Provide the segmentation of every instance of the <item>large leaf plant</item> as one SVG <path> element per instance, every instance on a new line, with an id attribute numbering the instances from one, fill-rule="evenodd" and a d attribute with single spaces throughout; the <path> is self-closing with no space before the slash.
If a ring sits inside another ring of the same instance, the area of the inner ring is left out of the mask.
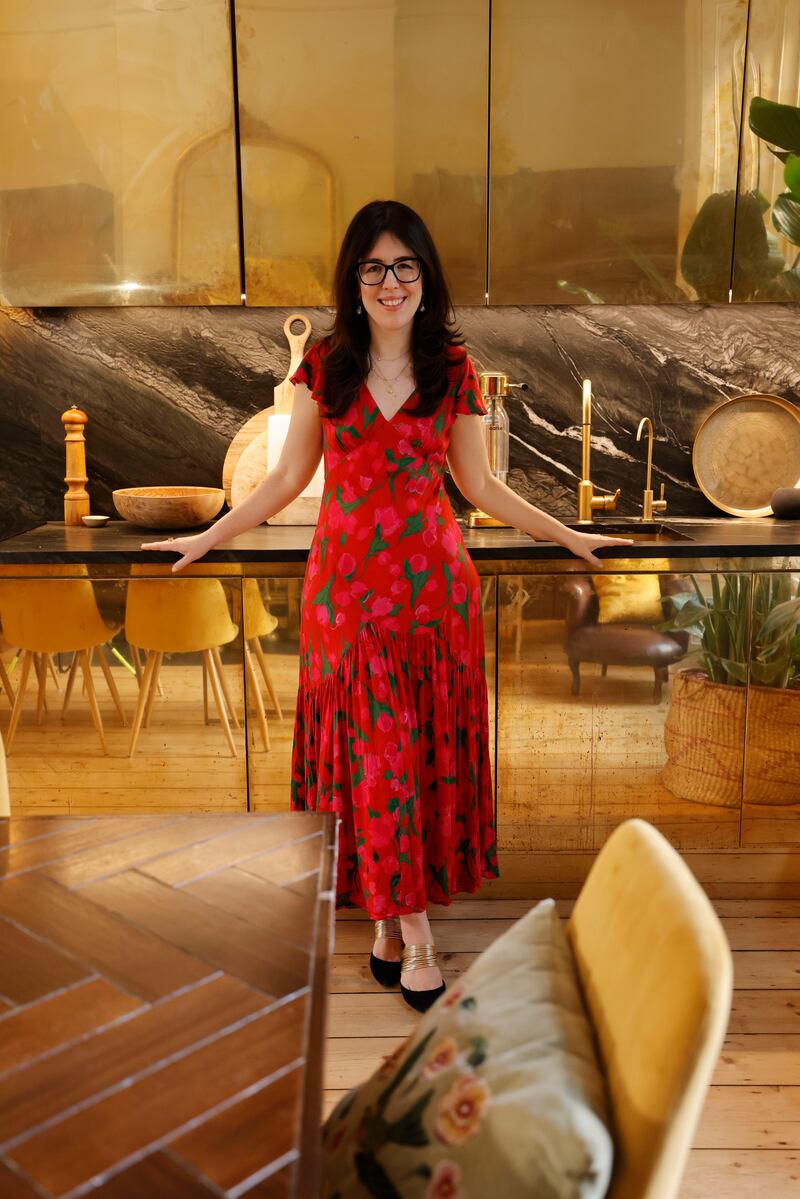
<path id="1" fill-rule="evenodd" d="M 749 681 L 756 685 L 775 688 L 800 687 L 800 579 L 795 580 L 790 573 L 756 574 L 751 585 L 751 576 L 741 572 L 720 575 L 712 574 L 710 594 L 706 595 L 693 575 L 688 578 L 693 590 L 671 596 L 672 616 L 661 627 L 667 631 L 685 631 L 696 639 L 696 650 L 684 661 L 684 665 L 695 665 L 713 682 L 743 687 Z"/>

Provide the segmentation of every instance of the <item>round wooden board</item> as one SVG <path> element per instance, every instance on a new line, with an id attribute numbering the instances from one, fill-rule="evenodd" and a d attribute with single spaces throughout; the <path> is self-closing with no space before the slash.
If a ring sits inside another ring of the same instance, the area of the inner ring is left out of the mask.
<path id="1" fill-rule="evenodd" d="M 230 507 L 235 508 L 249 496 L 267 475 L 267 453 L 268 431 L 266 428 L 257 434 L 244 448 L 240 456 L 232 478 Z"/>
<path id="2" fill-rule="evenodd" d="M 232 502 L 232 482 L 239 461 L 244 451 L 258 435 L 266 431 L 269 417 L 274 409 L 274 405 L 270 405 L 247 420 L 236 433 L 228 448 L 223 465 L 222 478 L 222 485 L 225 492 L 226 500 L 229 508 L 234 506 Z"/>
<path id="3" fill-rule="evenodd" d="M 800 486 L 800 410 L 786 399 L 768 394 L 754 393 L 726 399 L 717 405 L 704 419 L 695 437 L 692 454 L 693 470 L 700 489 L 715 506 L 733 516 L 755 518 L 772 515 L 770 499 L 776 488 Z"/>

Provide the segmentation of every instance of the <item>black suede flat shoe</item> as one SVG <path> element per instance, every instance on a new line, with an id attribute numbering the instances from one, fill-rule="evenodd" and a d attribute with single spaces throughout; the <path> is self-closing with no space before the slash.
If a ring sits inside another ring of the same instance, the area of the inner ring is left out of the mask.
<path id="1" fill-rule="evenodd" d="M 375 980 L 383 987 L 396 987 L 400 981 L 402 966 L 401 961 L 388 961 L 378 958 L 374 954 L 370 954 L 370 970 Z"/>
<path id="2" fill-rule="evenodd" d="M 409 1006 L 416 1011 L 422 1013 L 426 1012 L 438 999 L 446 991 L 446 984 L 443 983 L 440 987 L 422 991 L 416 991 L 410 990 L 404 987 L 401 982 L 400 988 L 402 997 Z"/>

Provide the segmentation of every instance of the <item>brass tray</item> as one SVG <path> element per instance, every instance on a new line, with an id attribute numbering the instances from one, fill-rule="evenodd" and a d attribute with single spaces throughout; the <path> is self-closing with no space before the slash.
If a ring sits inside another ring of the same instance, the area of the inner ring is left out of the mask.
<path id="1" fill-rule="evenodd" d="M 694 439 L 692 461 L 695 477 L 702 492 L 716 507 L 729 514 L 742 517 L 762 517 L 772 514 L 770 499 L 776 488 L 800 485 L 800 409 L 781 397 L 762 394 L 749 394 L 722 401 L 705 417 Z"/>

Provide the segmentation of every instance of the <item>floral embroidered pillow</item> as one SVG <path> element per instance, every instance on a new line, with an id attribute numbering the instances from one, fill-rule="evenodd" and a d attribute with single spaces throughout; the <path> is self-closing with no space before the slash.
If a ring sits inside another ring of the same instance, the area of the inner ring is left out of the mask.
<path id="1" fill-rule="evenodd" d="M 415 1033 L 367 1082 L 347 1095 L 329 1117 L 324 1131 L 322 1199 L 573 1199 L 600 1199 L 608 1190 L 613 1154 L 603 1079 L 597 1063 L 592 1033 L 584 1011 L 571 953 L 552 899 L 539 904 L 494 943 L 422 1019 Z"/>

